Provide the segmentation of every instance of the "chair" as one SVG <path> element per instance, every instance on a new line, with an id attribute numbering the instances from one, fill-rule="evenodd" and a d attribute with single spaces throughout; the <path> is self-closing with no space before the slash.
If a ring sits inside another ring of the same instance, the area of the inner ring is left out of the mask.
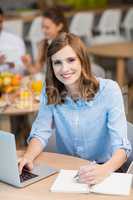
<path id="1" fill-rule="evenodd" d="M 74 15 L 70 24 L 70 28 L 69 28 L 71 33 L 73 33 L 79 36 L 84 38 L 87 43 L 89 43 L 90 38 L 91 40 L 92 34 L 92 30 L 94 19 L 94 14 L 90 12 L 78 12 L 78 13 Z"/>
<path id="2" fill-rule="evenodd" d="M 95 77 L 100 77 L 105 78 L 105 70 L 99 65 L 93 62 L 91 62 L 91 67 L 93 75 L 97 76 Z"/>
<path id="3" fill-rule="evenodd" d="M 133 8 L 131 8 L 131 10 L 130 8 L 124 18 L 123 23 L 122 21 L 121 28 L 123 28 L 125 32 L 125 34 L 127 39 L 130 40 L 132 39 L 131 32 L 132 29 L 133 31 Z"/>
<path id="4" fill-rule="evenodd" d="M 132 150 L 133 152 L 133 124 L 129 122 L 127 122 L 127 135 L 129 140 L 131 144 Z M 133 160 L 133 153 L 131 153 L 128 159 L 124 164 L 122 167 L 122 171 L 125 172 L 126 172 L 130 164 Z"/>
<path id="5" fill-rule="evenodd" d="M 102 35 L 93 37 L 91 40 L 91 45 L 89 46 L 93 45 L 113 43 L 120 42 L 125 42 L 126 40 L 125 38 L 119 35 L 108 35 L 110 34 L 106 35 L 104 34 Z M 112 75 L 112 70 L 111 70 L 107 68 L 106 69 L 105 71 L 102 67 L 100 70 L 101 71 L 97 70 L 99 71 L 100 75 L 100 77 L 107 78 L 111 78 L 112 80 L 113 73 Z M 102 58 L 102 62 L 99 63 L 104 66 L 105 66 L 104 62 L 105 60 L 105 64 L 107 60 L 105 57 L 104 61 Z M 94 68 L 97 68 L 95 65 Z M 97 77 L 97 72 L 96 75 Z M 95 73 L 94 74 L 95 76 Z"/>
<path id="6" fill-rule="evenodd" d="M 97 27 L 94 29 L 97 31 L 101 34 L 106 34 L 110 33 L 119 34 L 119 27 L 121 19 L 121 10 L 119 9 L 111 9 L 104 11 L 101 17 Z"/>
<path id="7" fill-rule="evenodd" d="M 124 36 L 118 35 L 109 34 L 111 35 L 108 34 L 108 35 L 103 34 L 103 35 L 96 36 L 92 38 L 91 43 L 91 45 L 104 44 L 108 43 L 123 42 L 127 41 L 126 38 L 122 37 Z"/>
<path id="8" fill-rule="evenodd" d="M 128 85 L 123 85 L 125 86 L 122 86 L 121 90 L 123 98 L 124 103 L 124 107 L 126 116 L 128 115 Z"/>
<path id="9" fill-rule="evenodd" d="M 132 149 L 133 151 L 133 124 L 129 122 L 127 123 L 128 127 L 128 138 L 131 143 Z M 133 161 L 133 153 L 129 156 L 129 160 L 130 162 Z"/>
<path id="10" fill-rule="evenodd" d="M 30 27 L 29 34 L 28 32 L 27 40 L 29 40 L 31 42 L 32 50 L 33 59 L 35 60 L 37 56 L 38 48 L 38 44 L 43 38 L 44 40 L 44 33 L 42 31 L 42 17 L 40 16 L 38 17 L 36 17 L 33 21 Z"/>
<path id="11" fill-rule="evenodd" d="M 20 19 L 16 19 L 14 20 L 5 20 L 3 24 L 3 30 L 4 30 L 11 33 L 16 35 L 22 38 L 23 38 L 23 26 L 24 24 L 22 20 Z"/>

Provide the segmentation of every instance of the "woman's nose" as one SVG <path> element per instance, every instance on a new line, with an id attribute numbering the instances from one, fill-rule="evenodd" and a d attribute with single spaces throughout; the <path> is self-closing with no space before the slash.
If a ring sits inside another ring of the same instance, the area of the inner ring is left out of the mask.
<path id="1" fill-rule="evenodd" d="M 62 68 L 61 68 L 63 72 L 66 71 L 68 71 L 70 67 L 68 63 L 65 61 L 63 61 L 62 64 Z"/>
<path id="2" fill-rule="evenodd" d="M 67 63 L 63 63 L 61 69 L 61 70 L 63 73 L 69 71 L 69 65 Z"/>

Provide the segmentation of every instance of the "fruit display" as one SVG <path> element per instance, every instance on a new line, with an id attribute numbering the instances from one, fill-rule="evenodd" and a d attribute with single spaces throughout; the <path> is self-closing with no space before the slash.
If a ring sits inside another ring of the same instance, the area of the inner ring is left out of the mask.
<path id="1" fill-rule="evenodd" d="M 20 87 L 22 76 L 19 74 L 14 74 L 10 72 L 8 72 L 4 71 L 6 72 L 1 72 L 0 75 L 0 92 L 3 93 L 10 93 L 15 91 Z"/>

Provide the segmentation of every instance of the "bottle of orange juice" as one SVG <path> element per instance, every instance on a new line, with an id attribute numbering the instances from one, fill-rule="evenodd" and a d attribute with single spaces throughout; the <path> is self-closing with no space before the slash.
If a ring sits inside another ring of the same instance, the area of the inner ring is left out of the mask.
<path id="1" fill-rule="evenodd" d="M 33 80 L 31 84 L 32 89 L 36 96 L 40 95 L 42 90 L 43 84 L 42 80 Z"/>
<path id="2" fill-rule="evenodd" d="M 33 100 L 31 90 L 30 92 L 29 88 L 25 87 L 22 87 L 20 90 L 20 94 L 19 103 L 21 108 L 31 108 L 32 109 L 33 104 Z"/>

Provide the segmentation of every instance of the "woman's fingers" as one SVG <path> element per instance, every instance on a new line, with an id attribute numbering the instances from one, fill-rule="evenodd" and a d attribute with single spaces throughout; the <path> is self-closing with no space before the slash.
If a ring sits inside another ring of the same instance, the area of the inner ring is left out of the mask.
<path id="1" fill-rule="evenodd" d="M 104 165 L 105 164 L 101 165 L 97 164 L 92 164 L 94 165 L 90 165 L 82 166 L 79 171 L 79 175 L 80 179 L 79 180 L 80 182 L 88 184 L 88 185 L 92 185 L 96 184 L 100 182 L 106 177 L 110 174 Z"/>
<path id="2" fill-rule="evenodd" d="M 92 165 L 89 164 L 81 167 L 80 166 L 79 174 L 80 180 L 79 178 L 80 182 L 88 184 L 89 184 L 91 180 L 92 182 L 95 178 L 95 165 L 90 164 Z"/>
<path id="3" fill-rule="evenodd" d="M 82 166 L 80 167 L 79 171 L 79 175 L 83 177 L 86 176 L 87 173 L 88 175 L 91 174 L 92 175 L 95 169 L 95 165 L 89 164 L 88 165 Z"/>
<path id="4" fill-rule="evenodd" d="M 30 171 L 33 169 L 33 162 L 30 162 L 26 165 L 27 167 Z"/>
<path id="5" fill-rule="evenodd" d="M 18 165 L 19 167 L 19 174 L 23 173 L 22 172 L 23 167 L 26 165 L 27 161 L 25 158 L 22 158 L 19 163 Z"/>
<path id="6" fill-rule="evenodd" d="M 19 163 L 18 165 L 19 167 L 19 174 L 21 174 L 24 167 L 26 167 L 30 172 L 33 168 L 33 162 L 31 161 L 26 160 L 28 159 L 22 158 Z"/>

